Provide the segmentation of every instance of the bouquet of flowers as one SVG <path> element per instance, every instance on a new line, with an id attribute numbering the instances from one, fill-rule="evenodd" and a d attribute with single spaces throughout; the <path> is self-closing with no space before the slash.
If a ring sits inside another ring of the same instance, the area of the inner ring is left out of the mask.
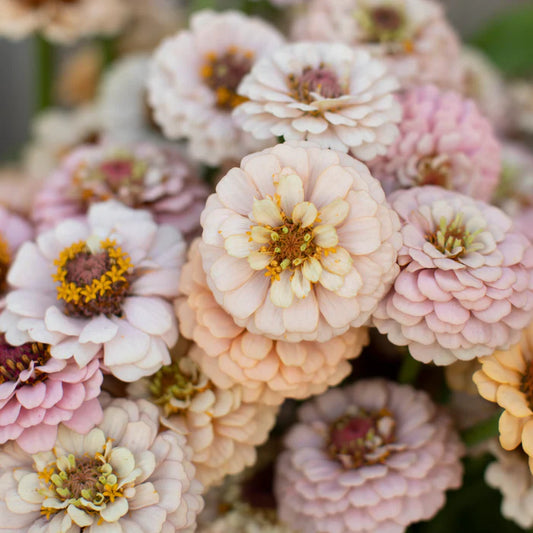
<path id="1" fill-rule="evenodd" d="M 473 517 L 467 531 L 516 531 L 533 527 L 533 159 L 527 144 L 533 131 L 533 84 L 510 81 L 478 51 L 462 45 L 438 0 L 251 0 L 223 2 L 159 0 L 0 0 L 0 35 L 14 40 L 35 34 L 40 109 L 21 160 L 0 172 L 0 533 L 388 533 L 461 530 L 464 513 L 489 516 L 489 522 Z"/>

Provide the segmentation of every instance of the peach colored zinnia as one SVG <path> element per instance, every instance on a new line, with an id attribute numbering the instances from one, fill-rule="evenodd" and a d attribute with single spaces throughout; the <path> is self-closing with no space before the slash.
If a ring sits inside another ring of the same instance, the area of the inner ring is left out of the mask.
<path id="1" fill-rule="evenodd" d="M 475 373 L 473 378 L 482 397 L 497 404 L 504 409 L 499 421 L 500 443 L 505 450 L 512 450 L 517 448 L 520 444 L 529 457 L 529 464 L 533 474 L 533 327 L 532 323 L 523 333 L 520 343 L 505 351 L 497 351 L 490 355 L 480 359 L 482 367 Z"/>
<path id="2" fill-rule="evenodd" d="M 307 143 L 295 144 L 287 143 L 246 157 L 219 182 L 202 215 L 203 237 L 200 249 L 208 283 L 217 302 L 230 314 L 237 324 L 252 332 L 287 341 L 316 340 L 323 342 L 365 323 L 397 275 L 396 255 L 401 243 L 398 218 L 386 202 L 382 188 L 362 163 L 343 153 L 322 149 Z"/>
<path id="3" fill-rule="evenodd" d="M 144 378 L 128 387 L 128 394 L 135 398 L 144 398 L 158 405 L 160 410 L 160 421 L 163 426 L 185 437 L 193 450 L 192 461 L 196 467 L 196 478 L 206 487 L 220 483 L 226 475 L 239 473 L 247 466 L 253 465 L 256 460 L 256 447 L 265 442 L 275 422 L 277 408 L 259 404 L 244 402 L 242 396 L 242 389 L 238 386 L 226 389 L 222 389 L 213 384 L 189 357 L 185 356 L 175 359 L 171 365 L 162 368 L 150 378 Z"/>
<path id="4" fill-rule="evenodd" d="M 176 302 L 176 309 L 182 334 L 186 337 L 194 340 L 197 345 L 192 348 L 189 354 L 216 385 L 226 389 L 237 383 L 242 386 L 245 399 L 277 405 L 287 398 L 303 399 L 311 395 L 324 392 L 328 386 L 335 386 L 350 373 L 351 367 L 348 360 L 359 355 L 364 344 L 368 342 L 367 328 L 350 329 L 344 334 L 323 343 L 311 342 L 290 343 L 272 340 L 260 335 L 255 335 L 236 325 L 232 318 L 217 303 L 208 287 L 202 265 L 197 241 L 194 241 L 189 252 L 189 262 L 183 267 L 180 279 L 180 291 L 183 295 Z"/>
<path id="5" fill-rule="evenodd" d="M 445 503 L 445 490 L 461 486 L 463 446 L 449 416 L 434 405 L 427 394 L 409 387 L 378 379 L 361 381 L 344 388 L 331 390 L 302 406 L 299 412 L 299 422 L 292 427 L 285 438 L 285 451 L 280 454 L 276 466 L 275 491 L 280 519 L 294 529 L 308 533 L 348 533 L 354 531 L 354 523 L 359 533 L 403 533 L 411 523 L 432 518 Z"/>
<path id="6" fill-rule="evenodd" d="M 373 316 L 374 325 L 395 344 L 407 347 L 414 358 L 426 363 L 433 362 L 439 365 L 447 365 L 459 360 L 469 360 L 489 354 L 498 349 L 506 349 L 519 340 L 521 331 L 533 318 L 533 248 L 526 237 L 514 230 L 511 220 L 497 208 L 455 192 L 432 186 L 424 186 L 396 192 L 388 198 L 402 220 L 403 246 L 398 255 L 398 261 L 401 271 L 388 295 L 381 301 Z"/>

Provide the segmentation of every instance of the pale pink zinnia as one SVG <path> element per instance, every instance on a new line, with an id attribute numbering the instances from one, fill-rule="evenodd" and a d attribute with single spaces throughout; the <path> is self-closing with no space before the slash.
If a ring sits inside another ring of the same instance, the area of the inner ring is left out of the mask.
<path id="1" fill-rule="evenodd" d="M 112 400 L 105 396 L 102 400 L 105 408 L 102 422 L 85 436 L 61 424 L 52 450 L 30 455 L 15 444 L 5 445 L 0 451 L 0 532 L 13 533 L 128 533 L 151 532 L 193 533 L 196 529 L 196 517 L 202 509 L 201 485 L 195 478 L 195 470 L 190 460 L 191 450 L 186 444 L 184 437 L 169 431 L 159 432 L 158 410 L 155 406 L 143 400 L 135 402 L 122 399 Z"/>
<path id="2" fill-rule="evenodd" d="M 373 176 L 380 180 L 387 194 L 395 190 L 423 185 L 438 185 L 489 202 L 499 182 L 501 166 L 500 147 L 490 123 L 479 111 L 474 101 L 463 98 L 460 94 L 452 91 L 442 91 L 434 86 L 421 86 L 413 89 L 402 95 L 403 118 L 399 126 L 400 134 L 385 156 L 377 158 L 369 164 Z"/>
<path id="3" fill-rule="evenodd" d="M 177 149 L 165 148 L 150 144 L 112 144 L 80 147 L 69 154 L 43 184 L 42 189 L 36 196 L 32 215 L 40 231 L 49 229 L 65 218 L 82 218 L 93 203 L 115 199 L 130 207 L 146 209 L 151 212 L 157 224 L 170 224 L 188 237 L 199 233 L 201 212 L 208 194 L 207 188 Z"/>
<path id="4" fill-rule="evenodd" d="M 308 143 L 294 144 L 288 143 L 245 157 L 238 168 L 234 168 L 218 183 L 215 194 L 211 195 L 202 216 L 203 238 L 200 249 L 208 283 L 217 302 L 230 314 L 237 324 L 255 333 L 286 341 L 315 340 L 323 342 L 365 323 L 397 275 L 396 255 L 401 243 L 398 217 L 387 204 L 382 188 L 362 163 L 343 153 L 322 149 Z"/>
<path id="5" fill-rule="evenodd" d="M 26 242 L 20 249 L 8 275 L 8 281 L 13 288 L 6 298 L 6 309 L 0 317 L 0 327 L 5 331 L 7 342 L 17 345 L 27 342 L 27 334 L 34 341 L 50 344 L 51 356 L 58 359 L 74 358 L 81 368 L 103 352 L 103 366 L 121 380 L 132 381 L 153 373 L 170 360 L 169 351 L 178 338 L 176 319 L 170 301 L 177 296 L 178 280 L 185 253 L 185 245 L 178 231 L 167 225 L 158 226 L 147 211 L 129 209 L 114 201 L 92 205 L 85 221 L 67 219 L 51 230 L 39 235 L 36 242 Z"/>
<path id="6" fill-rule="evenodd" d="M 299 423 L 292 427 L 285 439 L 286 449 L 277 460 L 275 489 L 280 519 L 296 530 L 308 533 L 347 533 L 354 531 L 365 533 L 403 533 L 411 523 L 432 518 L 445 503 L 445 490 L 461 486 L 463 446 L 449 416 L 433 404 L 426 393 L 393 383 L 378 379 L 362 381 L 342 389 L 334 389 L 305 404 L 299 411 Z"/>
<path id="7" fill-rule="evenodd" d="M 387 334 L 390 341 L 398 345 L 406 345 L 414 358 L 426 363 L 431 361 L 440 365 L 447 365 L 459 360 L 468 360 L 490 354 L 494 351 L 504 349 L 519 341 L 521 331 L 533 318 L 533 248 L 525 236 L 515 231 L 509 218 L 497 208 L 458 193 L 431 186 L 425 186 L 397 192 L 390 196 L 391 205 L 402 218 L 403 246 L 398 255 L 398 261 L 401 271 L 387 297 L 382 300 L 374 314 L 373 320 L 380 332 Z"/>
<path id="8" fill-rule="evenodd" d="M 196 468 L 196 478 L 206 487 L 220 483 L 226 475 L 239 473 L 256 462 L 256 447 L 264 443 L 275 422 L 277 407 L 243 401 L 242 389 L 238 386 L 222 389 L 215 385 L 188 356 L 176 357 L 172 364 L 161 368 L 158 372 L 149 378 L 145 378 L 128 386 L 128 393 L 131 397 L 147 399 L 159 406 L 161 425 L 184 436 L 193 451 L 191 459 Z"/>
<path id="9" fill-rule="evenodd" d="M 248 153 L 269 145 L 255 140 L 251 135 L 242 131 L 235 123 L 230 112 L 244 100 L 237 93 L 237 87 L 256 61 L 265 54 L 281 45 L 283 38 L 275 28 L 260 19 L 248 17 L 240 12 L 228 11 L 221 13 L 206 10 L 197 13 L 192 17 L 190 30 L 181 31 L 174 37 L 166 39 L 155 52 L 152 60 L 151 73 L 148 79 L 149 101 L 154 111 L 155 120 L 162 128 L 167 137 L 173 139 L 185 138 L 190 141 L 189 150 L 194 158 L 211 165 L 218 165 L 225 159 L 242 157 Z"/>
<path id="10" fill-rule="evenodd" d="M 176 309 L 182 334 L 196 343 L 189 354 L 216 385 L 225 389 L 237 384 L 243 386 L 244 399 L 275 405 L 279 404 L 286 398 L 304 399 L 311 395 L 324 392 L 328 386 L 335 386 L 350 373 L 351 367 L 347 360 L 357 357 L 368 340 L 367 328 L 350 329 L 344 334 L 323 343 L 305 341 L 294 343 L 272 340 L 260 335 L 255 335 L 236 325 L 229 314 L 219 306 L 208 287 L 202 265 L 197 241 L 194 241 L 189 251 L 189 261 L 184 265 L 180 279 L 180 291 L 182 295 L 176 302 Z"/>
<path id="11" fill-rule="evenodd" d="M 62 422 L 68 427 L 82 433 L 86 433 L 95 425 L 101 421 L 102 412 L 97 398 L 99 394 L 103 377 L 97 360 L 92 361 L 81 370 L 73 360 L 59 360 L 51 358 L 49 346 L 33 342 L 29 342 L 20 346 L 12 346 L 5 341 L 4 337 L 0 335 L 0 444 L 14 439 L 28 453 L 50 450 L 55 444 L 58 424 Z"/>
<path id="12" fill-rule="evenodd" d="M 338 43 L 317 43 L 303 42 L 284 46 L 257 62 L 238 88 L 238 92 L 247 100 L 235 109 L 234 117 L 244 130 L 251 132 L 257 139 L 266 139 L 272 136 L 283 136 L 285 140 L 309 140 L 323 147 L 353 153 L 358 159 L 369 160 L 386 153 L 388 147 L 398 136 L 397 124 L 401 117 L 401 108 L 394 94 L 399 87 L 397 80 L 390 74 L 385 63 L 371 57 L 368 52 Z"/>
<path id="13" fill-rule="evenodd" d="M 306 12 L 296 18 L 292 33 L 295 40 L 306 40 L 340 42 L 368 50 L 375 56 L 385 60 L 393 74 L 397 77 L 404 88 L 426 83 L 434 83 L 440 86 L 459 89 L 462 84 L 463 73 L 460 58 L 460 46 L 458 37 L 444 15 L 442 6 L 436 0 L 312 0 Z"/>

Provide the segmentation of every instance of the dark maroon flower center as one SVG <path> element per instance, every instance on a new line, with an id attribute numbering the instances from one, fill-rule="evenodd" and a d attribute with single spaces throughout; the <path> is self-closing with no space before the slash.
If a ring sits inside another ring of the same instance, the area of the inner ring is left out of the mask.
<path id="1" fill-rule="evenodd" d="M 311 93 L 318 93 L 324 98 L 333 99 L 342 96 L 345 92 L 339 81 L 337 74 L 331 69 L 321 64 L 318 68 L 306 67 L 300 76 L 289 75 L 289 86 L 291 90 L 291 94 L 296 100 L 307 103 L 311 103 L 314 99 Z"/>
<path id="2" fill-rule="evenodd" d="M 385 410 L 374 413 L 368 413 L 362 410 L 358 409 L 356 414 L 347 414 L 338 419 L 330 426 L 327 444 L 327 450 L 331 458 L 339 460 L 346 468 L 356 468 L 381 462 L 387 457 L 390 452 L 386 446 L 394 441 L 394 421 L 390 413 Z"/>
<path id="3" fill-rule="evenodd" d="M 404 19 L 401 13 L 393 7 L 389 6 L 381 6 L 372 10 L 370 14 L 373 22 L 376 27 L 389 32 L 393 32 L 399 30 L 402 26 L 404 22 Z"/>
<path id="4" fill-rule="evenodd" d="M 110 269 L 111 265 L 111 261 L 108 253 L 104 251 L 93 254 L 90 252 L 80 252 L 72 259 L 67 262 L 65 266 L 67 272 L 66 277 L 67 282 L 72 283 L 78 286 L 90 285 L 94 279 L 98 279 Z"/>
<path id="5" fill-rule="evenodd" d="M 244 76 L 250 72 L 253 62 L 253 52 L 241 50 L 233 46 L 226 52 L 220 55 L 213 53 L 208 55 L 201 71 L 202 78 L 208 87 L 215 93 L 217 100 L 217 106 L 222 109 L 231 110 L 245 101 L 245 98 L 237 94 L 237 90 Z"/>
<path id="6" fill-rule="evenodd" d="M 0 384 L 7 381 L 16 382 L 23 371 L 28 370 L 33 362 L 35 366 L 43 366 L 50 358 L 49 347 L 40 343 L 28 343 L 18 346 L 11 346 L 5 339 L 5 335 L 0 335 Z M 33 384 L 45 380 L 47 375 L 36 372 L 31 378 L 25 381 L 25 384 Z"/>
<path id="7" fill-rule="evenodd" d="M 47 4 L 75 4 L 80 0 L 19 0 L 22 4 L 30 8 L 39 8 Z"/>

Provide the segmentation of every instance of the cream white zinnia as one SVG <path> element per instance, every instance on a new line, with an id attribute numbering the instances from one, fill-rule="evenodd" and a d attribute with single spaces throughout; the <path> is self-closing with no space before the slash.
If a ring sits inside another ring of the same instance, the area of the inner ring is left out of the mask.
<path id="1" fill-rule="evenodd" d="M 177 296 L 178 279 L 184 258 L 185 245 L 180 233 L 169 225 L 158 226 L 147 211 L 130 209 L 115 201 L 92 205 L 86 220 L 67 219 L 49 231 L 40 234 L 35 243 L 27 242 L 21 248 L 8 274 L 8 281 L 13 288 L 6 299 L 6 309 L 0 318 L 0 328 L 5 331 L 7 342 L 17 345 L 27 342 L 27 334 L 34 341 L 50 344 L 51 356 L 57 359 L 67 359 L 73 356 L 81 368 L 94 358 L 103 355 L 103 366 L 122 381 L 133 381 L 157 371 L 162 365 L 170 362 L 169 350 L 178 338 L 176 319 L 169 301 Z"/>
<path id="2" fill-rule="evenodd" d="M 0 532 L 13 533 L 139 533 L 143 532 L 174 533 L 192 533 L 196 528 L 196 517 L 203 507 L 200 483 L 194 479 L 195 470 L 190 460 L 191 450 L 185 443 L 184 437 L 168 431 L 158 434 L 159 424 L 157 407 L 144 400 L 135 402 L 119 399 L 110 402 L 104 397 L 104 403 L 108 403 L 102 423 L 84 436 L 61 425 L 53 450 L 32 455 L 25 453 L 15 444 L 7 444 L 0 452 Z"/>
<path id="3" fill-rule="evenodd" d="M 218 184 L 216 193 L 209 198 L 202 216 L 203 238 L 200 248 L 208 283 L 217 301 L 239 325 L 247 327 L 251 332 L 289 341 L 312 340 L 325 341 L 346 331 L 350 327 L 363 325 L 399 271 L 394 261 L 401 242 L 398 216 L 389 208 L 379 182 L 372 177 L 365 165 L 345 154 L 303 143 L 281 145 L 243 158 L 240 168 L 233 168 Z"/>

